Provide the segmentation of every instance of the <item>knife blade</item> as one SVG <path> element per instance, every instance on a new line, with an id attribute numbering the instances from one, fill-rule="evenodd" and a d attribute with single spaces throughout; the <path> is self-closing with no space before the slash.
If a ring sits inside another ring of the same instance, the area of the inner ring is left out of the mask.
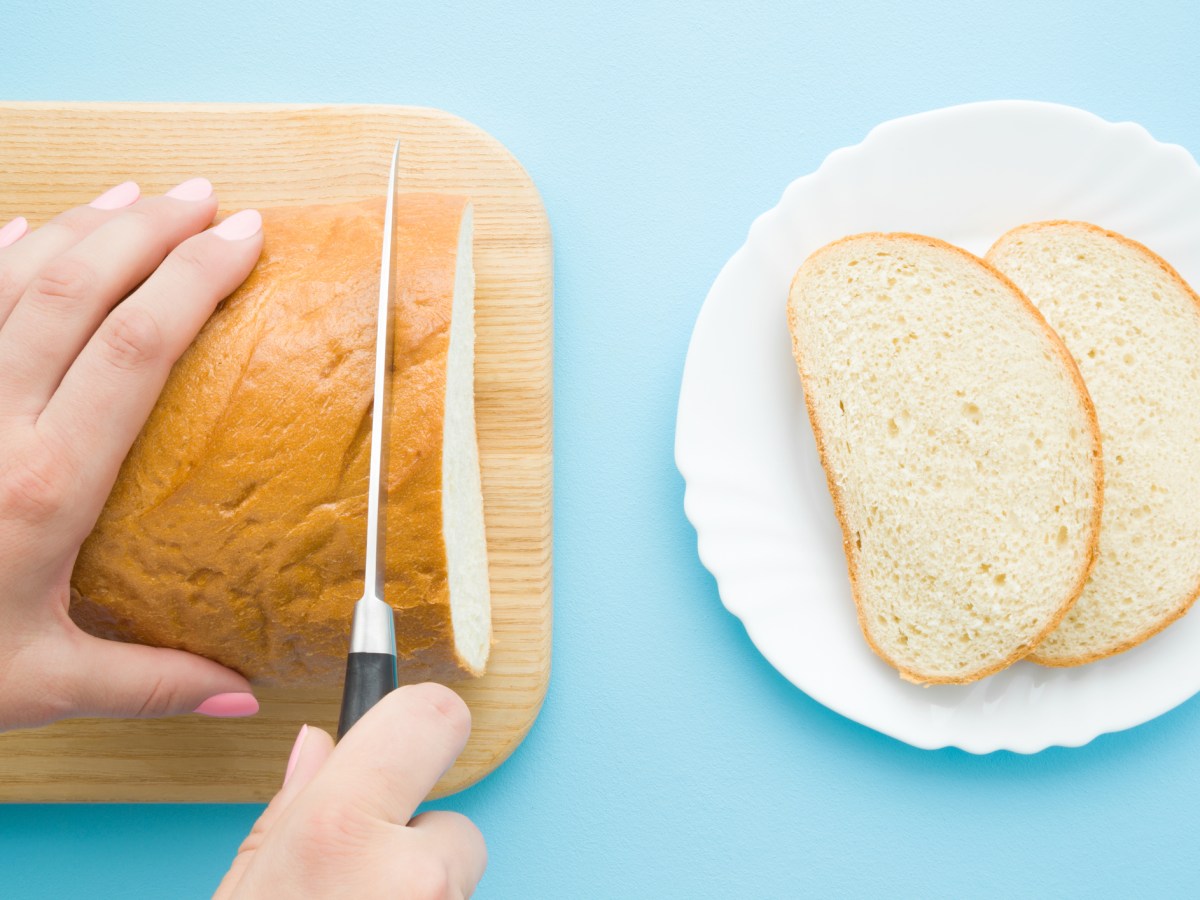
<path id="1" fill-rule="evenodd" d="M 397 686 L 396 651 L 393 610 L 385 599 L 387 460 L 391 396 L 393 329 L 391 311 L 394 210 L 400 143 L 397 139 L 391 162 L 384 219 L 375 353 L 374 394 L 372 411 L 364 589 L 363 596 L 355 603 L 338 731 L 339 739 L 376 703 Z"/>

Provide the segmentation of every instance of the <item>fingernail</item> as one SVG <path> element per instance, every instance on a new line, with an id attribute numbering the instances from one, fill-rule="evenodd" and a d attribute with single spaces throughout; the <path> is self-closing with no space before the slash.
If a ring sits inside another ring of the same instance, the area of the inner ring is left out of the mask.
<path id="1" fill-rule="evenodd" d="M 300 730 L 294 744 L 289 757 L 283 781 L 284 786 L 287 784 L 299 760 L 308 729 L 308 724 L 303 724 Z"/>
<path id="2" fill-rule="evenodd" d="M 199 705 L 193 712 L 203 715 L 214 717 L 242 717 L 254 715 L 259 709 L 259 705 L 253 694 L 240 692 L 238 693 L 223 693 L 212 696 Z"/>
<path id="3" fill-rule="evenodd" d="M 23 217 L 17 217 L 0 229 L 0 248 L 6 247 L 14 243 L 24 235 L 28 229 L 28 221 Z"/>
<path id="4" fill-rule="evenodd" d="M 93 208 L 104 210 L 113 210 L 126 207 L 134 203 L 140 197 L 140 189 L 134 181 L 127 181 L 110 189 L 92 201 L 89 205 Z"/>
<path id="5" fill-rule="evenodd" d="M 166 193 L 166 197 L 187 201 L 197 201 L 205 199 L 212 195 L 213 187 L 210 181 L 202 177 L 198 177 L 183 182 L 176 186 Z"/>
<path id="6" fill-rule="evenodd" d="M 225 240 L 234 241 L 245 239 L 251 237 L 261 229 L 262 223 L 261 216 L 257 210 L 247 209 L 231 215 L 212 229 L 213 234 Z"/>

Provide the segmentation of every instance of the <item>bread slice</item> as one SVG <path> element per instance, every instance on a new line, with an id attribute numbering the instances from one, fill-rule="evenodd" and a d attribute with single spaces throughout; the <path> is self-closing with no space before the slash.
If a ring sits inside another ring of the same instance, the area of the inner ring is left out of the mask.
<path id="1" fill-rule="evenodd" d="M 388 601 L 398 608 L 397 635 L 407 679 L 438 675 L 443 679 L 483 674 L 491 643 L 490 591 L 481 474 L 475 419 L 474 366 L 474 270 L 472 262 L 473 210 L 466 198 L 451 195 L 415 194 L 398 196 L 395 211 L 394 301 L 395 305 L 393 418 L 389 464 L 392 481 L 388 509 Z M 432 465 L 437 477 L 433 485 L 415 476 Z M 429 427 L 435 431 L 424 440 L 412 442 L 413 431 Z M 420 635 L 439 635 L 434 644 L 422 649 Z M 445 621 L 445 605 L 449 605 L 449 629 Z M 440 538 L 444 556 L 435 552 Z"/>
<path id="2" fill-rule="evenodd" d="M 448 591 L 454 645 L 462 668 L 471 675 L 482 675 L 491 647 L 490 587 L 481 472 L 475 417 L 475 276 L 472 262 L 473 208 L 462 199 L 439 195 L 407 198 L 399 225 L 398 281 L 411 305 L 422 305 L 433 312 L 432 331 L 442 328 L 447 294 L 450 299 L 450 323 L 447 336 L 441 465 L 442 533 L 445 544 Z M 457 218 L 457 241 L 447 232 L 439 244 L 430 241 L 430 223 L 441 221 L 450 232 Z M 393 442 L 392 453 L 405 453 L 405 449 Z M 420 297 L 417 292 L 418 283 L 425 289 Z"/>
<path id="3" fill-rule="evenodd" d="M 1046 222 L 1022 226 L 1003 235 L 990 250 L 987 258 L 1021 287 L 1058 332 L 1076 358 L 1095 403 L 1103 437 L 1107 480 L 1099 559 L 1081 598 L 1057 629 L 1038 648 L 1031 658 L 1046 665 L 1077 665 L 1115 654 L 1141 643 L 1184 614 L 1200 592 L 1200 298 L 1168 264 L 1145 247 L 1118 234 L 1080 222 Z"/>
<path id="4" fill-rule="evenodd" d="M 863 234 L 842 239 L 817 251 L 799 268 L 791 287 L 787 313 L 805 400 L 839 521 L 860 625 L 870 646 L 905 678 L 918 683 L 967 683 L 997 671 L 1027 654 L 1064 616 L 1081 591 L 1096 554 L 1102 499 L 1102 461 L 1095 413 L 1077 368 L 1059 339 L 1016 287 L 981 260 L 940 240 L 908 234 Z"/>
<path id="5" fill-rule="evenodd" d="M 352 607 L 362 592 L 374 344 L 383 203 L 264 210 L 264 255 L 247 281 L 220 307 L 175 368 L 78 559 L 73 575 L 72 616 L 83 628 L 103 636 L 190 650 L 229 665 L 260 683 L 336 684 L 344 672 Z M 395 208 L 395 340 L 389 483 L 386 599 L 395 607 L 400 678 L 451 680 L 482 673 L 490 647 L 491 621 L 483 506 L 474 414 L 474 322 L 471 206 L 462 196 L 402 195 Z"/>

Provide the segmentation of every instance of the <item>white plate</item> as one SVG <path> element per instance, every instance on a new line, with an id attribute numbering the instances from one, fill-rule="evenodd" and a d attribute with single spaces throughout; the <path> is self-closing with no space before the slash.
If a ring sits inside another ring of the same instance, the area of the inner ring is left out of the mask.
<path id="1" fill-rule="evenodd" d="M 847 717 L 920 748 L 955 746 L 977 754 L 1005 749 L 1029 754 L 1053 745 L 1076 746 L 1158 716 L 1200 691 L 1200 613 L 1194 613 L 1140 647 L 1104 661 L 1073 669 L 1049 669 L 1023 663 L 971 685 L 924 688 L 905 683 L 868 649 L 857 624 L 836 520 L 816 452 L 791 354 L 785 318 L 786 292 L 795 270 L 810 253 L 833 239 L 867 230 L 929 233 L 980 254 L 1003 232 L 1023 222 L 1059 218 L 1086 220 L 1128 235 L 1163 255 L 1191 283 L 1200 285 L 1200 168 L 1184 148 L 1157 142 L 1138 124 L 1110 123 L 1082 110 L 1045 103 L 1005 101 L 969 104 L 894 120 L 874 128 L 861 144 L 833 152 L 817 171 L 790 184 L 777 206 L 754 221 L 745 244 L 720 271 L 697 320 L 685 367 L 677 420 L 676 462 L 687 483 L 684 509 L 697 531 L 700 558 L 716 578 L 725 607 L 741 618 L 756 646 L 779 671 L 816 700 Z"/>

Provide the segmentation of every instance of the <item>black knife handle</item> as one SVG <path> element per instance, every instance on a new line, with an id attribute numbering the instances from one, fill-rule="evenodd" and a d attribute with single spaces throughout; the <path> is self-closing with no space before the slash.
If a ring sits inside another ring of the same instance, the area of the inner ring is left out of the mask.
<path id="1" fill-rule="evenodd" d="M 339 740 L 372 706 L 397 687 L 396 657 L 392 654 L 364 652 L 350 652 L 347 657 L 347 665 L 338 730 Z"/>

